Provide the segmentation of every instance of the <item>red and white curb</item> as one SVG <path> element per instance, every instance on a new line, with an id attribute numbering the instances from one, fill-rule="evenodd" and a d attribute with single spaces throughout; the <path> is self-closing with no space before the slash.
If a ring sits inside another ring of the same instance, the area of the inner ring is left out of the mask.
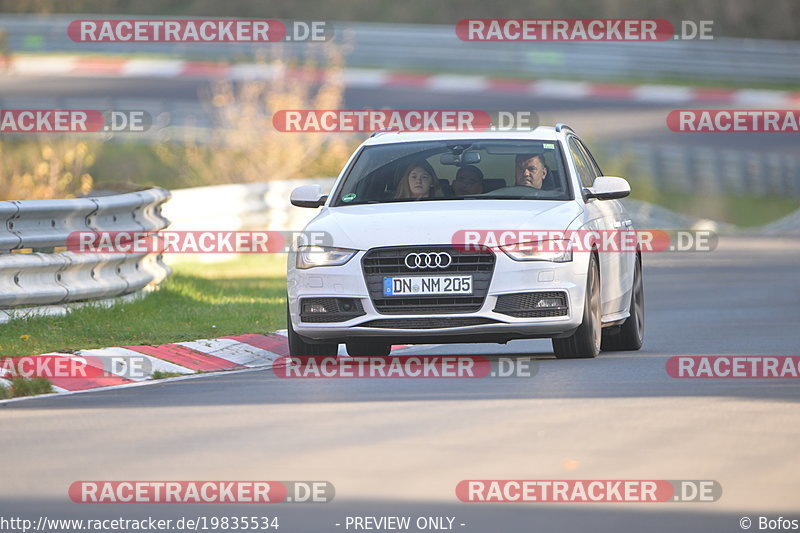
<path id="1" fill-rule="evenodd" d="M 57 352 L 25 357 L 34 361 L 38 358 L 65 358 L 84 357 L 90 367 L 85 377 L 49 377 L 54 393 L 61 395 L 161 383 L 223 372 L 228 373 L 272 368 L 275 359 L 290 355 L 286 329 L 267 334 L 248 334 L 159 345 L 131 345 L 78 351 L 74 353 L 61 353 Z M 145 358 L 149 361 L 150 375 L 143 377 L 133 377 L 112 374 L 96 361 L 113 356 Z M 182 376 L 156 380 L 151 377 L 157 371 L 182 374 Z M 0 404 L 42 397 L 41 395 L 0 400 Z M 345 356 L 347 352 L 343 344 L 339 346 L 339 355 Z M 9 387 L 11 382 L 0 377 L 0 384 Z M 393 350 L 404 349 L 407 345 L 394 345 Z M 44 397 L 52 397 L 50 393 Z"/>
<path id="2" fill-rule="evenodd" d="M 435 75 L 402 73 L 376 69 L 345 69 L 342 77 L 348 88 L 406 88 L 445 93 L 508 93 L 564 99 L 603 99 L 672 104 L 702 102 L 747 106 L 751 105 L 789 107 L 800 105 L 800 92 L 753 89 L 733 89 L 645 84 L 612 84 L 540 79 L 531 81 L 480 76 L 441 74 Z M 161 59 L 140 59 L 113 57 L 57 56 L 18 56 L 13 58 L 7 73 L 29 76 L 96 76 L 174 78 L 186 77 L 248 79 L 271 79 L 282 71 L 263 64 L 211 62 Z"/>

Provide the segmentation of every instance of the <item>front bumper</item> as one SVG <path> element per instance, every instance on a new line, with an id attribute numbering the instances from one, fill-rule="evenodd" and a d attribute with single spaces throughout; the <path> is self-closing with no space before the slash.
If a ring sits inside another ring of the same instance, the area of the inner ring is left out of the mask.
<path id="1" fill-rule="evenodd" d="M 376 310 L 366 284 L 361 262 L 365 252 L 360 252 L 345 265 L 334 267 L 321 267 L 299 270 L 294 267 L 294 257 L 290 253 L 287 277 L 290 315 L 294 331 L 310 341 L 343 343 L 355 339 L 362 340 L 373 339 L 394 343 L 501 342 L 515 339 L 565 336 L 574 331 L 582 321 L 588 263 L 588 254 L 575 254 L 572 262 L 556 263 L 540 261 L 517 262 L 501 252 L 496 254 L 495 267 L 484 302 L 477 311 L 444 314 L 440 312 L 404 314 L 392 313 L 381 313 Z M 562 316 L 540 317 L 516 317 L 495 311 L 498 296 L 539 291 L 565 293 L 567 304 L 566 314 Z M 356 298 L 365 312 L 361 315 L 341 322 L 313 323 L 301 321 L 299 305 L 301 298 Z"/>

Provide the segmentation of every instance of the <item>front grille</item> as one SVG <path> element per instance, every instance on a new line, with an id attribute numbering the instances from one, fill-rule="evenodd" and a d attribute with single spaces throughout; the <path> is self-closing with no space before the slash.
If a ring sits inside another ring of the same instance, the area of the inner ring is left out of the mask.
<path id="1" fill-rule="evenodd" d="M 302 322 L 313 323 L 322 323 L 341 322 L 349 320 L 365 314 L 363 307 L 359 299 L 351 298 L 302 298 L 300 301 L 300 317 Z M 328 312 L 322 313 L 309 313 L 304 311 L 306 305 L 323 305 Z M 350 309 L 343 309 L 349 305 Z"/>
<path id="2" fill-rule="evenodd" d="M 555 291 L 553 292 L 534 292 L 510 294 L 499 296 L 494 311 L 500 313 L 519 318 L 534 318 L 566 316 L 568 312 L 567 296 L 565 292 L 561 291 Z M 537 305 L 543 298 L 558 298 L 562 304 L 558 307 L 538 308 Z"/>
<path id="3" fill-rule="evenodd" d="M 433 245 L 429 246 L 375 248 L 369 251 L 362 259 L 362 267 L 370 296 L 377 311 L 383 314 L 445 314 L 474 312 L 480 310 L 485 299 L 495 266 L 495 255 L 487 247 L 476 251 L 461 251 L 447 245 Z M 405 297 L 384 297 L 383 292 L 383 277 L 425 275 L 441 275 L 444 274 L 471 274 L 473 279 L 473 295 L 440 295 Z M 409 269 L 404 262 L 407 254 L 426 252 L 448 252 L 452 258 L 452 263 L 445 268 Z"/>
<path id="4" fill-rule="evenodd" d="M 470 326 L 494 323 L 499 322 L 492 319 L 480 317 L 443 317 L 441 318 L 409 318 L 387 319 L 379 319 L 358 325 L 361 327 L 399 329 L 438 329 Z"/>

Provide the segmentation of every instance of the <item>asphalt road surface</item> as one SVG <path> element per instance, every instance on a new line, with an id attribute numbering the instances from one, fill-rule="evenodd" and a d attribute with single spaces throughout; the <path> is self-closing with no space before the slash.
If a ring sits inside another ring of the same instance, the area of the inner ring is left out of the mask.
<path id="1" fill-rule="evenodd" d="M 645 257 L 646 312 L 647 328 L 644 349 L 633 353 L 604 353 L 595 360 L 555 361 L 546 341 L 514 341 L 506 345 L 415 346 L 406 353 L 507 355 L 528 354 L 537 358 L 538 372 L 533 378 L 462 380 L 284 380 L 267 370 L 213 376 L 122 390 L 33 399 L 0 407 L 0 516 L 63 518 L 221 516 L 278 516 L 282 532 L 344 531 L 347 515 L 454 516 L 455 532 L 671 531 L 741 531 L 739 519 L 749 517 L 758 531 L 758 516 L 800 518 L 800 458 L 800 380 L 678 380 L 667 376 L 664 363 L 670 355 L 800 355 L 800 240 L 723 239 L 714 253 L 653 254 Z M 70 502 L 66 489 L 76 480 L 255 480 L 328 480 L 337 488 L 334 501 L 326 504 L 226 505 L 83 505 Z M 458 502 L 454 487 L 462 479 L 657 479 L 718 480 L 723 496 L 714 503 L 602 504 L 471 504 Z"/>

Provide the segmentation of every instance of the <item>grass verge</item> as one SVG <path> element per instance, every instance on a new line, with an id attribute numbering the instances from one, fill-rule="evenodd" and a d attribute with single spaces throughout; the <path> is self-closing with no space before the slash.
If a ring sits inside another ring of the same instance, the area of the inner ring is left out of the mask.
<path id="1" fill-rule="evenodd" d="M 35 317 L 13 321 L 0 326 L 0 356 L 16 356 L 124 345 L 159 344 L 248 333 L 268 332 L 285 327 L 285 255 L 252 254 L 216 263 L 182 262 L 174 266 L 174 274 L 159 290 L 140 300 L 108 308 L 90 307 L 76 310 L 64 317 Z"/>
<path id="2" fill-rule="evenodd" d="M 50 393 L 53 392 L 51 383 L 45 378 L 10 378 L 10 388 L 0 384 L 0 399 L 7 399 L 17 397 L 31 396 Z"/>
<path id="3" fill-rule="evenodd" d="M 186 375 L 179 372 L 173 372 L 157 370 L 151 374 L 151 379 L 155 380 L 164 379 L 175 377 L 180 377 Z"/>
<path id="4" fill-rule="evenodd" d="M 767 224 L 793 212 L 799 208 L 797 198 L 788 197 L 766 196 L 761 197 L 749 196 L 730 196 L 716 195 L 709 193 L 699 193 L 693 194 L 668 191 L 660 191 L 655 194 L 637 194 L 635 185 L 632 184 L 632 198 L 650 202 L 683 214 L 699 218 L 704 218 L 734 225 L 743 228 L 753 228 Z"/>
<path id="5" fill-rule="evenodd" d="M 648 176 L 631 177 L 637 173 L 623 170 L 615 174 L 610 170 L 609 175 L 627 175 L 631 188 L 631 198 L 655 204 L 679 213 L 698 218 L 709 219 L 743 228 L 754 228 L 773 222 L 797 210 L 799 206 L 797 199 L 791 196 L 779 196 L 774 194 L 757 196 L 753 195 L 720 194 L 709 191 L 699 190 L 692 193 L 674 190 L 666 190 L 656 187 Z"/>

